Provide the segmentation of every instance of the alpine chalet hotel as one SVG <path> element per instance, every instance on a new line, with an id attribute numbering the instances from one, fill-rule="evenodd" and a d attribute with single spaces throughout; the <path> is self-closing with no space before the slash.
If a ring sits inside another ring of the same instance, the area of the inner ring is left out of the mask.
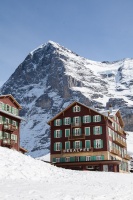
<path id="1" fill-rule="evenodd" d="M 59 167 L 68 169 L 87 170 L 105 171 L 114 172 L 128 172 L 128 162 L 131 156 L 127 155 L 127 151 L 126 136 L 127 134 L 124 130 L 124 124 L 119 110 L 112 110 L 111 106 L 109 110 L 102 111 L 98 111 L 88 107 L 78 102 L 74 102 L 65 109 L 58 114 L 48 122 L 51 128 L 51 144 L 50 155 L 51 163 Z"/>
<path id="2" fill-rule="evenodd" d="M 20 146 L 20 124 L 22 119 L 19 115 L 19 111 L 21 108 L 20 104 L 15 100 L 13 96 L 9 94 L 10 95 L 1 95 L 0 98 L 0 146 L 9 148 L 14 149 L 23 153 L 27 152 L 28 151 L 21 147 Z"/>

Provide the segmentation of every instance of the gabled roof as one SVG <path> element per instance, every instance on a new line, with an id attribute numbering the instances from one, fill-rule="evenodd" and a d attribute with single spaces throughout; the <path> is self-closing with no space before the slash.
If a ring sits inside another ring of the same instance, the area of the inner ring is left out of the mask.
<path id="1" fill-rule="evenodd" d="M 83 104 L 79 102 L 75 101 L 72 103 L 60 112 L 54 117 L 46 123 L 51 124 L 49 123 L 58 117 L 64 112 L 70 108 L 71 107 L 77 104 L 85 107 L 88 109 L 92 110 L 92 111 L 96 112 L 96 113 L 108 118 L 111 122 L 112 121 L 111 118 L 98 111 Z"/>
<path id="2" fill-rule="evenodd" d="M 16 103 L 19 108 L 19 109 L 23 109 L 22 108 L 20 105 L 11 94 L 6 94 L 8 95 L 0 95 L 0 98 L 3 98 L 8 97 L 9 99 L 9 97 Z"/>

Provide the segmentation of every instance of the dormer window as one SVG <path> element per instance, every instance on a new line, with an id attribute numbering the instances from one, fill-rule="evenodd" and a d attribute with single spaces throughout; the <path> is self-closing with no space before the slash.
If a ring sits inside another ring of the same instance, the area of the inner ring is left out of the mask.
<path id="1" fill-rule="evenodd" d="M 73 107 L 73 112 L 80 112 L 81 109 L 80 106 L 77 105 Z"/>
<path id="2" fill-rule="evenodd" d="M 6 109 L 9 113 L 10 109 L 10 106 L 8 105 L 7 104 Z"/>

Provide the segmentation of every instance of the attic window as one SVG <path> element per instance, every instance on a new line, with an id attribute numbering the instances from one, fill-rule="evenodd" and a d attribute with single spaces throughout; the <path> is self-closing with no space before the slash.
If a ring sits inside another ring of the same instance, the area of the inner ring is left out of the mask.
<path id="1" fill-rule="evenodd" d="M 77 105 L 73 107 L 73 112 L 80 112 L 81 108 L 80 110 L 80 106 Z"/>

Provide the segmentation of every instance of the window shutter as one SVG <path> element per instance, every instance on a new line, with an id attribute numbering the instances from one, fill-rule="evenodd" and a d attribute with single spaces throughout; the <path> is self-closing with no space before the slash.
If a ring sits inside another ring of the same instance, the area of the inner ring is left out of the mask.
<path id="1" fill-rule="evenodd" d="M 93 116 L 93 122 L 95 122 L 95 116 Z"/>
<path id="2" fill-rule="evenodd" d="M 60 150 L 62 150 L 62 143 L 60 141 Z"/>
<path id="3" fill-rule="evenodd" d="M 70 135 L 70 129 L 66 129 L 65 132 L 65 137 L 69 137 Z"/>
<path id="4" fill-rule="evenodd" d="M 1 130 L 0 133 L 0 139 L 3 139 L 3 134 Z"/>
<path id="5" fill-rule="evenodd" d="M 73 147 L 75 150 L 75 140 L 73 143 Z"/>
<path id="6" fill-rule="evenodd" d="M 56 138 L 56 130 L 54 130 L 54 138 Z"/>
<path id="7" fill-rule="evenodd" d="M 90 135 L 90 128 L 89 127 L 85 127 L 85 134 L 86 136 Z"/>
<path id="8" fill-rule="evenodd" d="M 75 136 L 75 127 L 73 130 L 73 136 Z"/>
<path id="9" fill-rule="evenodd" d="M 96 156 L 93 156 L 93 160 L 95 161 L 96 160 Z"/>
<path id="10" fill-rule="evenodd" d="M 102 127 L 100 125 L 100 134 L 102 134 Z"/>
<path id="11" fill-rule="evenodd" d="M 96 148 L 96 141 L 94 139 L 94 148 Z"/>
<path id="12" fill-rule="evenodd" d="M 99 123 L 101 120 L 101 115 L 99 115 Z"/>
<path id="13" fill-rule="evenodd" d="M 71 125 L 71 118 L 69 118 L 70 123 Z"/>
<path id="14" fill-rule="evenodd" d="M 90 140 L 87 140 L 85 141 L 86 145 L 85 147 L 88 148 L 90 148 Z"/>
<path id="15" fill-rule="evenodd" d="M 60 127 L 62 124 L 62 119 L 60 119 Z"/>
<path id="16" fill-rule="evenodd" d="M 56 162 L 56 158 L 53 158 L 53 162 Z"/>
<path id="17" fill-rule="evenodd" d="M 96 130 L 94 126 L 93 128 L 93 134 L 95 135 L 96 134 Z"/>
<path id="18" fill-rule="evenodd" d="M 67 148 L 65 149 L 70 149 L 70 142 L 68 140 L 65 145 L 67 145 L 65 147 Z"/>
<path id="19" fill-rule="evenodd" d="M 79 130 L 80 136 L 82 133 L 82 129 L 80 127 Z"/>
<path id="20" fill-rule="evenodd" d="M 56 143 L 54 143 L 54 151 L 56 151 Z"/>
<path id="21" fill-rule="evenodd" d="M 91 122 L 91 116 L 89 114 L 88 118 L 88 122 Z"/>
<path id="22" fill-rule="evenodd" d="M 101 140 L 101 148 L 103 148 L 103 140 Z"/>
<path id="23" fill-rule="evenodd" d="M 61 160 L 61 162 L 65 162 L 65 157 L 62 157 Z"/>
<path id="24" fill-rule="evenodd" d="M 62 137 L 62 130 L 60 130 L 60 137 Z"/>
<path id="25" fill-rule="evenodd" d="M 0 116 L 0 124 L 2 124 L 2 116 Z"/>
<path id="26" fill-rule="evenodd" d="M 56 126 L 56 120 L 54 120 L 54 126 Z"/>
<path id="27" fill-rule="evenodd" d="M 104 155 L 102 155 L 101 158 L 101 160 L 104 160 Z"/>
<path id="28" fill-rule="evenodd" d="M 86 161 L 86 157 L 84 156 L 80 156 L 80 161 Z"/>
<path id="29" fill-rule="evenodd" d="M 65 125 L 66 124 L 65 119 L 64 117 L 63 119 L 63 125 Z"/>
<path id="30" fill-rule="evenodd" d="M 81 117 L 79 117 L 79 123 L 81 123 Z"/>
<path id="31" fill-rule="evenodd" d="M 75 107 L 72 107 L 73 112 L 75 112 Z"/>
<path id="32" fill-rule="evenodd" d="M 83 123 L 85 123 L 85 116 L 83 116 Z"/>
<path id="33" fill-rule="evenodd" d="M 81 107 L 79 105 L 78 107 L 78 111 L 80 112 L 81 111 Z"/>
<path id="34" fill-rule="evenodd" d="M 75 157 L 70 157 L 70 162 L 75 162 Z"/>
<path id="35" fill-rule="evenodd" d="M 80 148 L 82 148 L 82 141 L 80 141 Z"/>

